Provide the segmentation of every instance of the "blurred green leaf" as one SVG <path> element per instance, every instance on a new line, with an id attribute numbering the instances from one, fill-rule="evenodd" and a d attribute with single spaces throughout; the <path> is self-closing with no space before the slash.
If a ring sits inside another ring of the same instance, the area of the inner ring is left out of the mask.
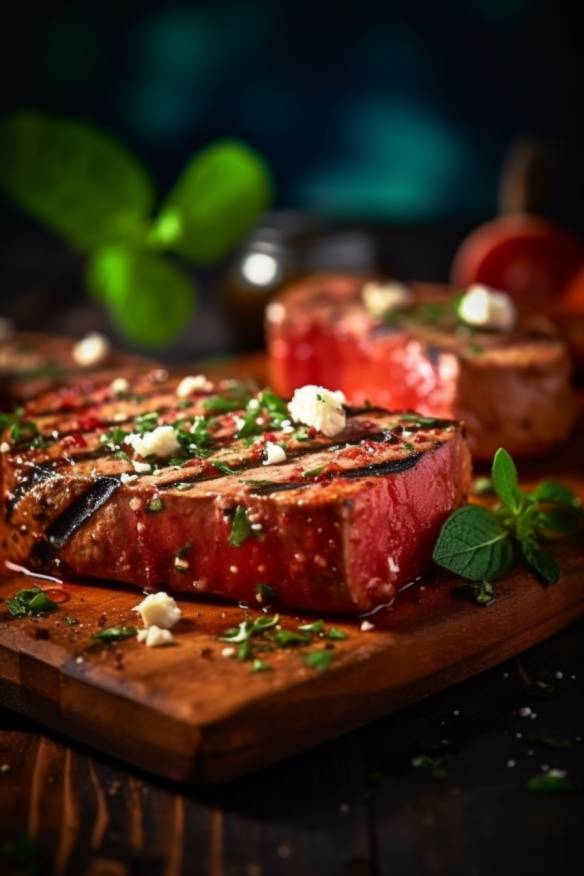
<path id="1" fill-rule="evenodd" d="M 152 231 L 151 240 L 153 244 L 170 248 L 197 263 L 206 264 L 221 258 L 241 240 L 268 206 L 271 195 L 271 181 L 266 165 L 257 154 L 237 141 L 222 141 L 213 144 L 200 152 L 189 162 L 163 205 Z"/>
<path id="2" fill-rule="evenodd" d="M 190 319 L 193 311 L 195 298 L 193 284 L 181 270 L 157 254 L 121 245 L 100 248 L 89 260 L 87 274 L 88 286 L 94 297 L 103 303 L 116 327 L 131 341 L 143 347 L 162 348 L 171 343 Z"/>
<path id="3" fill-rule="evenodd" d="M 153 207 L 154 193 L 150 179 L 138 159 L 111 137 L 87 124 L 34 111 L 22 111 L 0 121 L 0 184 L 13 201 L 81 251 L 86 251 L 110 241 L 138 240 L 144 236 L 147 221 Z"/>

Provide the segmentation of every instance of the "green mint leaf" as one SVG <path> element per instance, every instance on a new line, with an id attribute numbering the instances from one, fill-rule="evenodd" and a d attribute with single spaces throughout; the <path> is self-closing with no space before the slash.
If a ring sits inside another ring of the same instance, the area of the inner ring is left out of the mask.
<path id="1" fill-rule="evenodd" d="M 204 410 L 214 413 L 226 413 L 241 410 L 247 404 L 248 398 L 240 395 L 233 396 L 229 395 L 217 395 L 209 396 L 204 402 Z"/>
<path id="2" fill-rule="evenodd" d="M 63 619 L 64 623 L 69 626 L 74 626 L 78 624 L 78 620 L 74 617 L 70 615 L 66 615 Z"/>
<path id="3" fill-rule="evenodd" d="M 297 632 L 290 630 L 283 629 L 275 631 L 274 638 L 277 645 L 283 648 L 300 646 L 311 642 L 311 635 L 307 633 Z"/>
<path id="4" fill-rule="evenodd" d="M 150 513 L 156 513 L 161 512 L 164 508 L 164 504 L 162 499 L 158 496 L 151 499 L 147 506 L 147 511 Z"/>
<path id="5" fill-rule="evenodd" d="M 414 769 L 427 770 L 434 779 L 443 780 L 448 777 L 448 773 L 442 758 L 438 758 L 423 754 L 413 757 L 411 763 Z"/>
<path id="6" fill-rule="evenodd" d="M 39 586 L 20 590 L 14 596 L 7 599 L 6 604 L 10 617 L 17 618 L 28 616 L 40 615 L 54 612 L 58 607 L 57 603 L 50 599 Z"/>
<path id="7" fill-rule="evenodd" d="M 303 632 L 318 634 L 324 633 L 324 621 L 320 619 L 310 623 L 304 624 L 299 626 L 298 629 Z"/>
<path id="8" fill-rule="evenodd" d="M 465 598 L 470 600 L 481 606 L 489 606 L 495 600 L 493 584 L 488 581 L 466 582 L 457 589 L 457 593 Z"/>
<path id="9" fill-rule="evenodd" d="M 182 270 L 160 255 L 124 245 L 109 245 L 96 250 L 89 259 L 86 274 L 86 282 L 94 297 L 105 306 L 114 325 L 127 340 L 145 348 L 161 349 L 171 344 L 189 322 L 193 312 L 195 296 L 193 283 Z"/>
<path id="10" fill-rule="evenodd" d="M 240 643 L 248 640 L 252 632 L 253 628 L 252 622 L 247 619 L 240 623 L 237 627 L 227 628 L 219 638 L 219 641 L 222 641 L 232 643 Z"/>
<path id="11" fill-rule="evenodd" d="M 302 477 L 307 478 L 317 477 L 322 474 L 326 467 L 327 466 L 323 464 L 306 470 L 302 471 Z"/>
<path id="12" fill-rule="evenodd" d="M 478 506 L 467 505 L 454 512 L 443 525 L 434 550 L 433 559 L 437 564 L 462 577 L 475 581 L 490 581 L 504 574 L 511 566 L 513 559 L 513 550 L 508 531 L 491 511 Z"/>
<path id="13" fill-rule="evenodd" d="M 164 204 L 152 230 L 152 244 L 167 246 L 198 264 L 207 264 L 222 258 L 241 241 L 267 207 L 271 198 L 271 183 L 266 166 L 260 157 L 242 144 L 235 141 L 222 141 L 209 146 L 193 157 L 185 168 Z"/>
<path id="14" fill-rule="evenodd" d="M 211 465 L 217 469 L 220 473 L 227 475 L 231 475 L 236 474 L 236 470 L 232 468 L 228 465 L 219 461 L 211 461 Z"/>
<path id="15" fill-rule="evenodd" d="M 326 635 L 328 639 L 333 640 L 343 640 L 348 638 L 348 634 L 344 631 L 337 628 L 333 627 L 329 629 Z"/>
<path id="16" fill-rule="evenodd" d="M 15 203 L 81 251 L 86 252 L 113 240 L 138 240 L 144 236 L 147 221 L 154 203 L 154 191 L 150 180 L 138 159 L 114 139 L 88 124 L 35 111 L 22 111 L 6 118 L 0 125 L 0 184 Z"/>
<path id="17" fill-rule="evenodd" d="M 521 550 L 525 560 L 534 573 L 543 583 L 551 585 L 558 582 L 560 575 L 560 570 L 555 558 L 542 549 L 533 539 L 525 539 L 520 541 Z"/>
<path id="18" fill-rule="evenodd" d="M 553 504 L 565 505 L 572 508 L 578 509 L 582 509 L 582 504 L 579 498 L 571 489 L 564 485 L 551 480 L 544 480 L 538 484 L 530 495 L 539 502 Z"/>
<path id="19" fill-rule="evenodd" d="M 574 534 L 581 526 L 583 521 L 583 517 L 579 510 L 566 508 L 539 513 L 536 520 L 537 528 L 543 534 L 552 533 L 565 536 Z"/>
<path id="20" fill-rule="evenodd" d="M 262 615 L 256 618 L 252 623 L 251 634 L 256 635 L 264 633 L 264 632 L 277 626 L 280 620 L 279 614 L 273 615 Z"/>
<path id="21" fill-rule="evenodd" d="M 252 666 L 252 673 L 265 672 L 272 671 L 272 666 L 266 663 L 259 658 L 254 658 Z"/>
<path id="22" fill-rule="evenodd" d="M 312 668 L 321 673 L 327 670 L 334 658 L 334 652 L 331 650 L 316 650 L 303 655 L 304 664 L 309 668 Z"/>
<path id="23" fill-rule="evenodd" d="M 228 541 L 229 545 L 239 548 L 252 534 L 251 525 L 248 518 L 246 509 L 239 504 L 236 508 L 232 523 Z"/>
<path id="24" fill-rule="evenodd" d="M 127 638 L 135 637 L 137 634 L 137 630 L 134 626 L 119 625 L 101 630 L 93 634 L 91 638 L 96 641 L 107 643 L 121 640 Z"/>
<path id="25" fill-rule="evenodd" d="M 529 779 L 526 786 L 528 790 L 533 792 L 556 793 L 576 792 L 580 790 L 567 776 L 564 771 L 558 770 L 549 770 L 551 771 L 541 773 Z"/>
<path id="26" fill-rule="evenodd" d="M 521 495 L 519 490 L 517 469 L 511 455 L 503 448 L 499 448 L 494 457 L 492 467 L 492 483 L 495 491 L 505 506 L 514 512 L 519 510 L 521 503 Z"/>

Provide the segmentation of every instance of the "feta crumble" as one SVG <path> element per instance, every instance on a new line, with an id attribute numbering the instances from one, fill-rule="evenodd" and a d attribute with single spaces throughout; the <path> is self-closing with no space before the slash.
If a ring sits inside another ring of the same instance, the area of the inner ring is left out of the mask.
<path id="1" fill-rule="evenodd" d="M 316 385 L 306 385 L 296 390 L 288 407 L 292 420 L 316 429 L 329 437 L 335 436 L 345 428 L 346 422 L 346 415 L 343 405 L 345 401 L 345 395 L 340 391 L 332 391 Z"/>
<path id="2" fill-rule="evenodd" d="M 132 462 L 134 471 L 139 474 L 144 474 L 152 472 L 152 466 L 148 463 L 144 463 L 136 460 Z"/>
<path id="3" fill-rule="evenodd" d="M 5 441 L 0 444 L 0 453 L 4 454 L 9 452 L 11 448 L 10 444 Z"/>
<path id="4" fill-rule="evenodd" d="M 122 377 L 118 377 L 113 380 L 110 385 L 110 389 L 113 394 L 117 396 L 122 395 L 128 392 L 130 388 L 129 382 L 126 378 Z"/>
<path id="5" fill-rule="evenodd" d="M 111 345 L 107 337 L 100 333 L 96 332 L 92 332 L 74 345 L 72 352 L 73 360 L 82 367 L 91 367 L 103 364 L 109 355 L 111 350 Z"/>
<path id="6" fill-rule="evenodd" d="M 369 282 L 364 285 L 361 293 L 362 299 L 368 312 L 376 318 L 381 318 L 392 312 L 409 307 L 412 303 L 414 296 L 412 290 L 404 284 L 397 282 L 380 283 L 374 282 Z"/>
<path id="7" fill-rule="evenodd" d="M 120 476 L 120 482 L 123 484 L 127 484 L 136 481 L 138 478 L 137 474 L 122 473 Z"/>
<path id="8" fill-rule="evenodd" d="M 171 457 L 178 450 L 180 446 L 173 427 L 169 425 L 163 425 L 143 434 L 130 434 L 125 439 L 125 443 L 129 444 L 139 456 L 146 457 L 151 455 L 163 458 Z"/>
<path id="9" fill-rule="evenodd" d="M 360 630 L 366 632 L 374 629 L 374 624 L 367 620 L 363 620 L 360 626 Z"/>
<path id="10" fill-rule="evenodd" d="M 182 613 L 180 609 L 173 598 L 163 591 L 147 595 L 141 603 L 131 609 L 139 614 L 146 628 L 154 626 L 164 629 L 170 629 L 179 621 Z"/>
<path id="11" fill-rule="evenodd" d="M 513 301 L 508 294 L 490 288 L 481 284 L 474 284 L 469 287 L 458 306 L 458 314 L 461 320 L 468 325 L 479 328 L 490 329 L 503 332 L 511 331 L 514 327 L 517 316 L 516 309 Z"/>
<path id="12" fill-rule="evenodd" d="M 152 625 L 145 629 L 138 631 L 137 636 L 138 642 L 142 642 L 148 647 L 158 647 L 170 644 L 174 642 L 173 634 L 167 629 L 161 628 L 155 625 Z"/>
<path id="13" fill-rule="evenodd" d="M 212 385 L 203 374 L 193 375 L 185 376 L 179 383 L 176 390 L 176 393 L 179 398 L 186 398 L 196 391 L 208 391 L 212 389 Z"/>
<path id="14" fill-rule="evenodd" d="M 265 457 L 263 461 L 263 465 L 269 465 L 283 463 L 286 459 L 286 452 L 281 446 L 274 442 L 267 441 L 265 445 Z"/>

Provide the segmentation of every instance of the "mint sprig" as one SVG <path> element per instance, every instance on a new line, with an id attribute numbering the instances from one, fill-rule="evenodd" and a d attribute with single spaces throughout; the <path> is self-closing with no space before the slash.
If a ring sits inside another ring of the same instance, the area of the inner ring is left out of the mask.
<path id="1" fill-rule="evenodd" d="M 547 538 L 574 533 L 584 519 L 584 512 L 579 498 L 566 486 L 549 480 L 541 483 L 531 493 L 520 489 L 516 466 L 509 453 L 501 448 L 496 453 L 492 463 L 491 482 L 500 503 L 492 509 L 474 505 L 466 505 L 454 512 L 444 523 L 434 550 L 433 559 L 439 565 L 469 581 L 489 583 L 505 574 L 519 555 L 541 583 L 554 584 L 561 577 L 558 563 L 542 544 Z"/>

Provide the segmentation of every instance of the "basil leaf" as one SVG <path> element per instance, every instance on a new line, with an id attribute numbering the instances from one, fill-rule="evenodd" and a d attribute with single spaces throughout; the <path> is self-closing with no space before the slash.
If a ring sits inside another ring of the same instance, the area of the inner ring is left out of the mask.
<path id="1" fill-rule="evenodd" d="M 180 269 L 157 254 L 123 245 L 113 245 L 100 248 L 90 258 L 85 276 L 90 291 L 106 308 L 114 325 L 130 342 L 149 348 L 162 348 L 171 343 L 186 325 L 192 315 L 194 304 L 194 287 L 192 282 Z"/>
<path id="2" fill-rule="evenodd" d="M 540 547 L 534 540 L 528 539 L 520 540 L 520 545 L 522 553 L 527 563 L 536 575 L 543 583 L 551 585 L 558 582 L 560 575 L 560 569 L 554 557 L 549 554 Z"/>
<path id="3" fill-rule="evenodd" d="M 88 251 L 111 240 L 138 240 L 143 237 L 147 218 L 153 207 L 154 191 L 150 180 L 138 159 L 123 146 L 104 133 L 83 122 L 51 116 L 38 111 L 22 111 L 6 118 L 0 125 L 0 184 L 17 204 L 81 251 Z"/>
<path id="4" fill-rule="evenodd" d="M 236 508 L 228 541 L 229 545 L 239 548 L 247 539 L 252 534 L 251 525 L 248 518 L 246 509 L 239 504 Z"/>
<path id="5" fill-rule="evenodd" d="M 454 512 L 443 525 L 434 550 L 433 559 L 437 564 L 462 577 L 476 581 L 489 581 L 501 576 L 510 568 L 513 558 L 513 552 L 509 533 L 492 512 L 482 507 L 467 505 Z"/>
<path id="6" fill-rule="evenodd" d="M 540 502 L 554 504 L 566 505 L 572 508 L 581 508 L 582 504 L 579 498 L 571 489 L 564 485 L 550 480 L 545 480 L 538 484 L 531 494 L 533 498 Z"/>
<path id="7" fill-rule="evenodd" d="M 205 148 L 188 163 L 165 202 L 152 230 L 152 241 L 166 246 L 197 263 L 207 264 L 225 256 L 251 228 L 268 206 L 271 196 L 271 182 L 264 161 L 255 153 L 237 141 L 222 141 Z"/>
<path id="8" fill-rule="evenodd" d="M 516 467 L 511 456 L 504 448 L 499 448 L 494 457 L 492 467 L 492 483 L 495 491 L 505 506 L 514 512 L 519 510 L 521 503 L 521 499 L 518 482 L 518 476 Z"/>

